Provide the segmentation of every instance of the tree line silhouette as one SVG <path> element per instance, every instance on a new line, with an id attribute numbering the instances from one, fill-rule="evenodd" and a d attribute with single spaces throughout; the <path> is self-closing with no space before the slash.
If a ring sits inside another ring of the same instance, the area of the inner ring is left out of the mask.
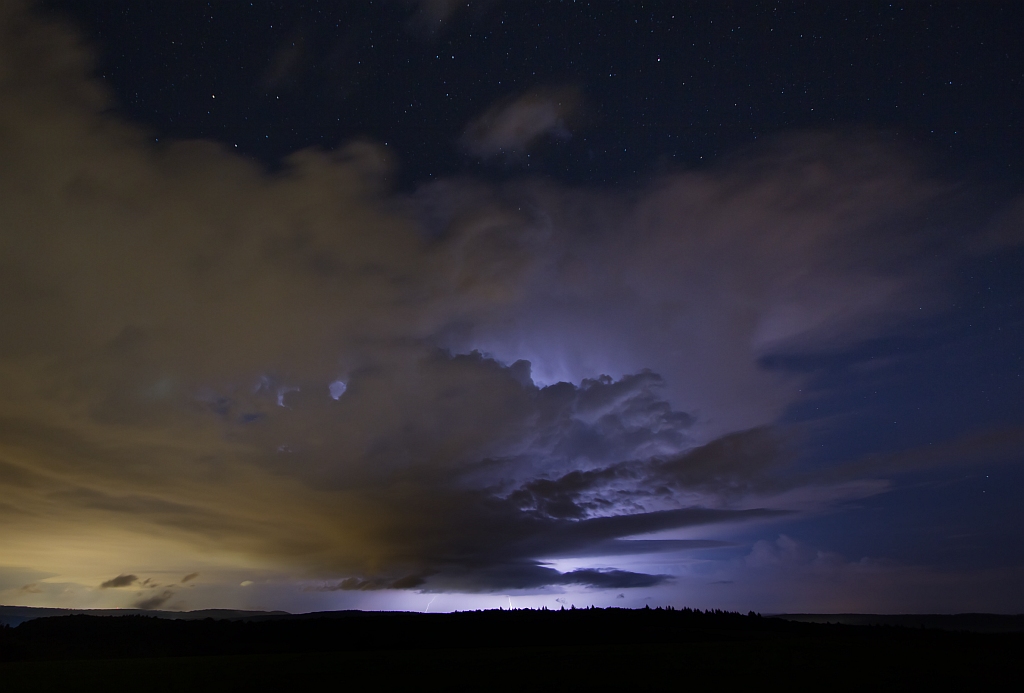
<path id="1" fill-rule="evenodd" d="M 26 660 L 231 655 L 270 653 L 538 647 L 583 647 L 669 643 L 804 642 L 811 640 L 845 643 L 844 647 L 863 647 L 872 642 L 912 642 L 935 650 L 965 652 L 973 648 L 1018 647 L 1024 643 L 1024 633 L 993 635 L 915 628 L 806 623 L 719 610 L 660 608 L 571 608 L 558 609 L 504 609 L 447 613 L 341 611 L 296 615 L 259 615 L 228 619 L 182 620 L 139 615 L 121 616 L 70 615 L 34 619 L 13 627 L 0 627 L 0 661 Z"/>

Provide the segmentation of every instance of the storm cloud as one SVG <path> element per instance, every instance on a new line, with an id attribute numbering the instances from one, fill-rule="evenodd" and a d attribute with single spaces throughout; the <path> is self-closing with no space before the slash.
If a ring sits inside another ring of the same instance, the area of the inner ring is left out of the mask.
<path id="1" fill-rule="evenodd" d="M 386 187 L 392 163 L 381 147 L 361 140 L 332 152 L 300 150 L 276 174 L 205 141 L 160 144 L 109 113 L 110 97 L 90 74 L 91 54 L 67 31 L 4 1 L 0 8 L 0 294 L 0 561 L 94 585 L 115 566 L 155 565 L 177 575 L 254 569 L 322 582 L 335 591 L 407 590 L 484 592 L 581 586 L 614 590 L 663 584 L 668 577 L 603 566 L 558 571 L 549 560 L 694 550 L 724 545 L 715 539 L 630 539 L 659 532 L 773 520 L 794 510 L 769 498 L 803 484 L 834 480 L 787 474 L 793 457 L 775 423 L 802 383 L 761 367 L 764 354 L 848 342 L 883 333 L 895 321 L 928 313 L 937 301 L 936 281 L 962 241 L 920 232 L 923 212 L 951 189 L 921 174 L 911 157 L 873 138 L 804 132 L 744 154 L 715 170 L 669 175 L 633 192 L 616 194 L 529 180 L 494 185 L 451 178 L 402 194 Z M 480 157 L 520 151 L 563 127 L 577 97 L 567 91 L 522 96 L 481 116 L 466 132 L 465 147 Z M 175 594 L 170 589 L 135 603 L 157 609 Z M 935 262 L 909 263 L 927 242 L 933 244 Z M 123 573 L 101 587 L 129 587 L 138 578 Z M 422 3 L 440 22 L 452 3 Z"/>

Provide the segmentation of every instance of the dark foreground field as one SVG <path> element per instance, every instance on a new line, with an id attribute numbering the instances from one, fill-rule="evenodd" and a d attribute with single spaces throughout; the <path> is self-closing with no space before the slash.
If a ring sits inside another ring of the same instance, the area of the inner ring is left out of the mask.
<path id="1" fill-rule="evenodd" d="M 299 617 L 269 617 L 233 620 L 171 620 L 140 616 L 110 617 L 76 615 L 37 619 L 0 631 L 0 690 L 144 690 L 148 691 L 349 689 L 562 690 L 619 688 L 625 690 L 708 685 L 729 689 L 777 682 L 794 689 L 856 689 L 864 686 L 942 684 L 1017 688 L 1024 679 L 1024 633 L 971 633 L 918 628 L 807 623 L 718 612 L 597 609 L 568 611 L 502 611 L 437 614 L 343 612 Z"/>

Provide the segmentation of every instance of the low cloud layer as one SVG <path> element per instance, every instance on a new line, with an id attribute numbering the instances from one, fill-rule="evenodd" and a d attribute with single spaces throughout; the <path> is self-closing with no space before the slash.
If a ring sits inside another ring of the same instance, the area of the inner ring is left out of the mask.
<path id="1" fill-rule="evenodd" d="M 132 602 L 132 606 L 139 609 L 150 610 L 158 609 L 163 606 L 174 597 L 175 593 L 172 589 L 167 589 L 157 594 L 152 594 Z"/>
<path id="2" fill-rule="evenodd" d="M 937 281 L 963 242 L 928 230 L 924 213 L 950 190 L 920 174 L 908 157 L 870 137 L 844 139 L 827 133 L 797 134 L 710 171 L 672 175 L 631 193 L 572 189 L 536 180 L 497 185 L 447 179 L 402 196 L 383 187 L 389 161 L 375 144 L 355 143 L 335 152 L 301 151 L 274 175 L 208 142 L 154 145 L 145 134 L 107 114 L 109 96 L 88 74 L 91 56 L 66 31 L 42 24 L 6 1 L 0 9 L 0 323 L 0 562 L 94 586 L 121 567 L 152 566 L 187 577 L 247 570 L 316 581 L 338 591 L 410 590 L 483 592 L 580 586 L 614 590 L 662 585 L 666 576 L 608 566 L 557 571 L 550 562 L 560 557 L 608 557 L 721 547 L 721 541 L 633 539 L 654 532 L 769 521 L 794 509 L 768 500 L 797 488 L 836 480 L 791 475 L 789 442 L 772 427 L 801 384 L 758 365 L 765 353 L 849 344 L 934 309 Z M 570 92 L 537 92 L 490 111 L 468 128 L 464 145 L 478 157 L 525 151 L 539 137 L 559 132 L 574 106 Z M 135 601 L 140 609 L 169 604 L 171 588 Z M 123 573 L 101 587 L 130 587 L 139 578 Z"/>
<path id="3" fill-rule="evenodd" d="M 100 586 L 101 589 L 115 588 L 131 586 L 138 581 L 138 577 L 135 575 L 128 575 L 122 574 L 103 582 Z"/>

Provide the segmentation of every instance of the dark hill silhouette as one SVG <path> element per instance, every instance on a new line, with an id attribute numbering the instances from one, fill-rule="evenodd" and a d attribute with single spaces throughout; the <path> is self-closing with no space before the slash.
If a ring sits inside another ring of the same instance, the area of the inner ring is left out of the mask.
<path id="1" fill-rule="evenodd" d="M 169 611 L 134 609 L 77 609 L 13 606 L 0 606 L 0 625 L 17 626 L 26 621 L 47 617 L 72 615 L 115 616 L 141 615 L 162 618 L 190 620 L 199 620 L 207 618 L 222 619 L 242 619 L 267 616 L 292 616 L 286 611 L 259 611 L 224 609 L 206 609 L 190 611 Z"/>
<path id="2" fill-rule="evenodd" d="M 228 655 L 257 653 L 490 647 L 607 645 L 805 638 L 886 639 L 923 639 L 940 646 L 959 638 L 985 637 L 930 629 L 813 623 L 720 611 L 648 609 L 591 608 L 563 610 L 500 610 L 437 614 L 348 611 L 312 613 L 296 616 L 237 612 L 228 618 L 168 619 L 146 615 L 98 616 L 80 614 L 42 618 L 0 629 L 0 659 L 35 659 Z M 1024 633 L 1015 636 L 1024 643 Z"/>
<path id="3" fill-rule="evenodd" d="M 233 690 L 294 689 L 300 681 L 342 670 L 351 679 L 371 672 L 399 688 L 429 682 L 452 688 L 492 690 L 555 687 L 559 685 L 630 686 L 705 681 L 740 680 L 759 681 L 780 676 L 839 677 L 845 682 L 905 679 L 914 682 L 932 679 L 975 685 L 1002 680 L 1022 680 L 1024 633 L 978 633 L 886 625 L 822 624 L 722 611 L 594 608 L 563 610 L 504 610 L 435 614 L 347 611 L 292 615 L 237 613 L 228 618 L 173 619 L 142 615 L 117 616 L 69 615 L 33 619 L 16 627 L 0 626 L 0 680 L 20 681 L 38 690 L 78 685 L 92 675 L 97 686 L 145 681 L 147 690 L 175 690 L 195 686 Z"/>

